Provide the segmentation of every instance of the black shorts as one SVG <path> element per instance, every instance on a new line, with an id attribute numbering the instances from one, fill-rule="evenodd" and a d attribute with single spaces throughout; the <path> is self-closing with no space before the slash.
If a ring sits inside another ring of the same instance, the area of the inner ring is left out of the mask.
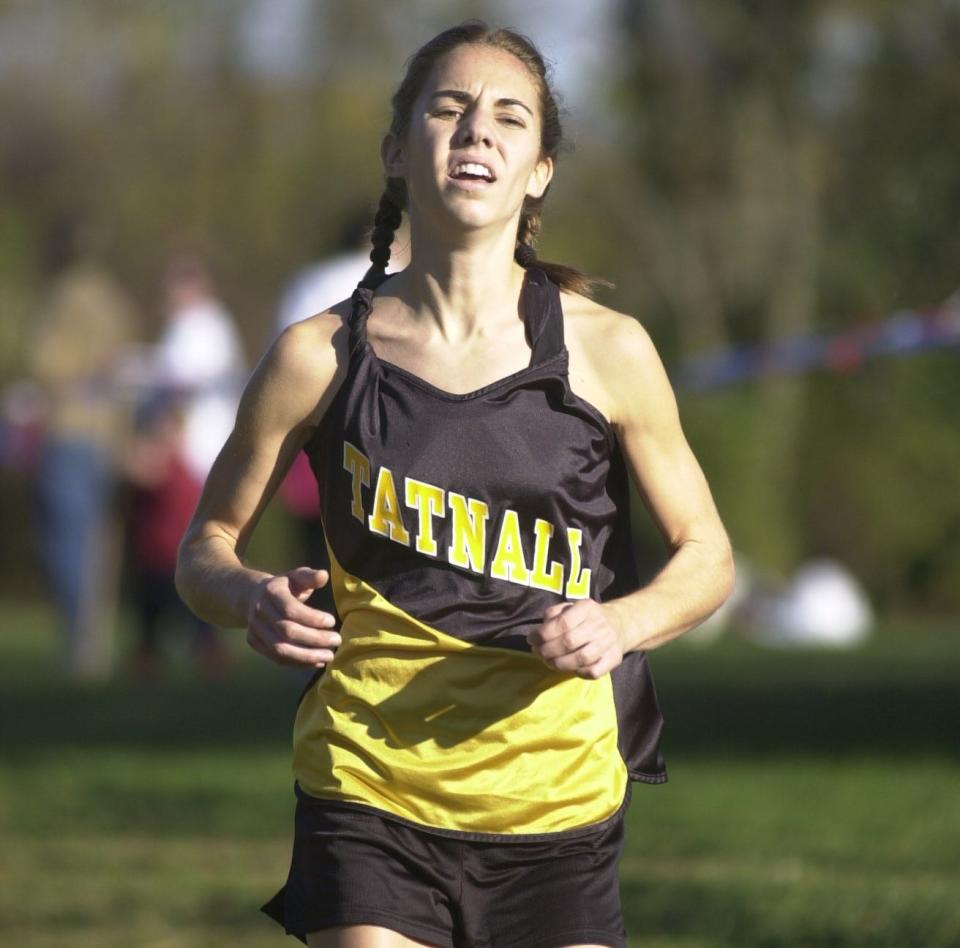
<path id="1" fill-rule="evenodd" d="M 318 800 L 300 792 L 297 804 L 292 862 L 287 884 L 262 910 L 303 942 L 307 933 L 339 925 L 371 924 L 389 928 L 417 941 L 446 948 L 559 948 L 566 945 L 595 944 L 624 948 L 625 938 L 619 892 L 618 867 L 623 848 L 623 810 L 595 831 L 527 842 L 484 842 L 432 833 L 371 810 Z"/>

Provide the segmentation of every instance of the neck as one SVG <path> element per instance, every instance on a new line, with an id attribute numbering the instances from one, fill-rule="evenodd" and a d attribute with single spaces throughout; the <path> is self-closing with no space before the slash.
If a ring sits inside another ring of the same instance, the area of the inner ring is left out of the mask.
<path id="1" fill-rule="evenodd" d="M 415 221 L 411 221 L 411 264 L 402 272 L 402 284 L 397 286 L 398 293 L 417 316 L 435 322 L 442 336 L 451 342 L 468 338 L 481 328 L 517 315 L 519 298 L 525 272 L 514 260 L 515 239 L 511 235 L 516 231 L 508 226 L 494 236 L 471 235 L 458 245 L 442 244 L 430 239 L 419 239 Z"/>

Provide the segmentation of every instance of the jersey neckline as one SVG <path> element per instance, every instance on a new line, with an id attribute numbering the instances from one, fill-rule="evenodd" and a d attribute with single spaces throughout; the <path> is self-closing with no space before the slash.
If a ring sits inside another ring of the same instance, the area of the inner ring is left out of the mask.
<path id="1" fill-rule="evenodd" d="M 364 341 L 364 350 L 379 367 L 399 376 L 428 394 L 444 400 L 456 402 L 468 401 L 485 396 L 502 387 L 508 387 L 528 376 L 554 367 L 566 369 L 567 355 L 566 349 L 544 362 L 528 365 L 506 376 L 501 377 L 479 388 L 465 393 L 454 393 L 434 385 L 422 377 L 378 356 L 369 342 Z"/>
<path id="2" fill-rule="evenodd" d="M 540 268 L 533 267 L 526 269 L 520 295 L 519 306 L 527 343 L 530 347 L 530 359 L 527 365 L 514 372 L 496 379 L 476 389 L 463 393 L 452 392 L 435 385 L 415 373 L 379 356 L 368 339 L 366 329 L 367 319 L 372 308 L 375 289 L 359 286 L 352 296 L 353 307 L 350 317 L 351 350 L 365 354 L 379 367 L 399 376 L 428 394 L 447 401 L 461 402 L 479 398 L 515 383 L 530 374 L 554 367 L 566 372 L 568 354 L 563 337 L 563 315 L 558 288 Z M 381 286 L 396 274 L 390 274 L 377 287 Z"/>

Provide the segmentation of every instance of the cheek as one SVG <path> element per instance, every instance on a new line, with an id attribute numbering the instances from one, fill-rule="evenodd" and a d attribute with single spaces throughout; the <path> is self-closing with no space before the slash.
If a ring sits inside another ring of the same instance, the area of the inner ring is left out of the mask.
<path id="1" fill-rule="evenodd" d="M 421 178 L 428 177 L 433 178 L 437 170 L 445 168 L 448 150 L 442 135 L 435 134 L 422 136 L 410 154 L 410 162 L 409 171 L 414 175 Z"/>
<path id="2" fill-rule="evenodd" d="M 539 153 L 530 153 L 528 152 L 520 158 L 517 163 L 518 168 L 517 181 L 518 186 L 525 189 L 534 183 L 532 177 L 535 171 L 539 157 Z"/>

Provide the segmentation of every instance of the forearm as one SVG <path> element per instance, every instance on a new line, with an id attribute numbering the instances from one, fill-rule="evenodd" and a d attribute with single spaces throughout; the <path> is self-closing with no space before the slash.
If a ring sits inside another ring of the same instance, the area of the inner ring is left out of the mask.
<path id="1" fill-rule="evenodd" d="M 610 609 L 620 630 L 625 652 L 656 648 L 698 625 L 718 608 L 732 592 L 734 577 L 733 557 L 726 536 L 719 536 L 709 540 L 687 540 L 674 551 L 665 567 L 649 584 L 634 592 L 605 604 Z"/>
<path id="2" fill-rule="evenodd" d="M 176 586 L 179 594 L 188 607 L 199 617 L 213 624 L 225 627 L 243 627 L 247 625 L 250 605 L 254 592 L 272 574 L 245 566 L 228 538 L 217 533 L 196 538 L 186 537 L 180 549 L 176 573 Z"/>

